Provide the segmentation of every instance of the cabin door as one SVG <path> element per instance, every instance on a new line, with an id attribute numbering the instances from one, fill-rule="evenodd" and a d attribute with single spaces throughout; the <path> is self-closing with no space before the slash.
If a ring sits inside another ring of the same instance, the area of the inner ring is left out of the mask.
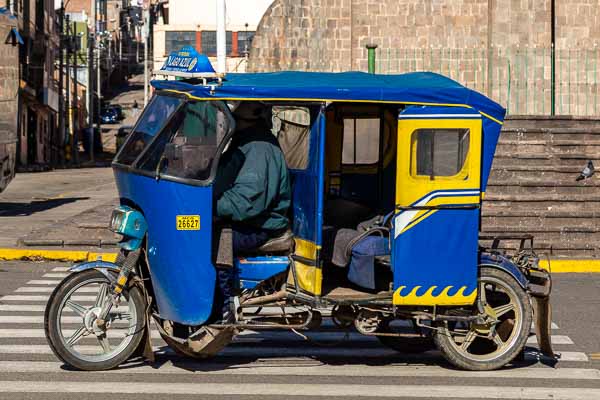
<path id="1" fill-rule="evenodd" d="M 478 238 L 481 196 L 481 173 L 482 122 L 480 114 L 471 109 L 458 107 L 411 106 L 402 111 L 398 118 L 398 144 L 396 196 L 396 212 L 393 222 L 394 305 L 460 305 L 471 304 L 475 301 L 477 290 Z"/>

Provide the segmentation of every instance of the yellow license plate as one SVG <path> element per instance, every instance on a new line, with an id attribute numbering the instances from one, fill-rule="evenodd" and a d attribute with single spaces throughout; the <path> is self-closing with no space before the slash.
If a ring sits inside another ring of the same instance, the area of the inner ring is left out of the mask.
<path id="1" fill-rule="evenodd" d="M 200 230 L 200 215 L 177 215 L 176 220 L 176 226 L 177 230 Z"/>

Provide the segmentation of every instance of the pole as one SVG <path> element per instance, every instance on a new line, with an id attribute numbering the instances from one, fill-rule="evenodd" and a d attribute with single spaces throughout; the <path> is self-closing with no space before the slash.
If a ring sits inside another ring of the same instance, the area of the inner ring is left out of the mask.
<path id="1" fill-rule="evenodd" d="M 556 60 L 555 47 L 555 33 L 556 29 L 555 22 L 555 0 L 551 0 L 551 106 L 550 110 L 553 117 L 556 112 L 555 102 L 556 88 L 556 71 L 555 66 Z"/>
<path id="2" fill-rule="evenodd" d="M 375 44 L 367 44 L 366 47 L 368 51 L 368 72 L 372 74 L 376 73 L 375 72 L 376 66 L 376 56 L 375 51 L 378 46 Z"/>
<path id="3" fill-rule="evenodd" d="M 88 85 L 87 89 L 88 107 L 88 131 L 89 141 L 90 161 L 94 161 L 93 143 L 94 137 L 94 101 L 93 97 L 94 87 L 94 82 L 92 77 L 94 72 L 94 34 L 90 32 L 88 39 Z"/>
<path id="4" fill-rule="evenodd" d="M 216 22 L 217 30 L 217 72 L 222 73 L 226 73 L 226 11 L 225 0 L 216 0 L 217 12 L 217 24 Z"/>
<path id="5" fill-rule="evenodd" d="M 70 30 L 70 22 L 69 17 L 67 14 L 65 17 L 66 32 L 65 36 L 66 42 L 66 68 L 65 66 L 66 74 L 66 91 L 65 106 L 66 112 L 62 119 L 64 124 L 65 130 L 63 138 L 63 144 L 67 143 L 70 133 L 70 114 L 71 110 L 70 105 L 70 90 L 71 86 L 70 81 L 70 45 L 71 41 Z M 69 159 L 71 155 L 65 155 L 65 158 Z"/>
<path id="6" fill-rule="evenodd" d="M 150 26 L 150 19 L 148 5 L 145 3 L 143 13 L 143 31 L 144 57 L 144 108 L 148 103 L 148 89 L 149 81 L 148 50 L 148 46 Z"/>
<path id="7" fill-rule="evenodd" d="M 71 136 L 69 142 L 71 145 L 71 159 L 73 163 L 78 163 L 78 151 L 77 128 L 79 124 L 79 118 L 78 120 L 79 110 L 78 91 L 77 87 L 78 81 L 77 59 L 79 54 L 80 49 L 78 45 L 74 50 L 73 65 L 73 83 L 72 112 L 72 125 Z M 77 31 L 78 30 L 74 29 L 74 35 L 77 35 Z"/>
<path id="8" fill-rule="evenodd" d="M 58 90 L 59 96 L 58 100 L 59 130 L 60 141 L 64 143 L 65 137 L 65 130 L 64 107 L 64 60 L 64 51 L 63 53 L 64 45 L 64 2 L 61 1 L 61 5 L 59 13 L 59 75 Z"/>

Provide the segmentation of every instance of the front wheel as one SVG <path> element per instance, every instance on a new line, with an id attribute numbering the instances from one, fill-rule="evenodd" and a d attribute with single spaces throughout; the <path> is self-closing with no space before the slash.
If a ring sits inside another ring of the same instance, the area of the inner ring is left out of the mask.
<path id="1" fill-rule="evenodd" d="M 513 277 L 505 272 L 492 268 L 483 267 L 480 272 L 479 287 L 480 295 L 486 316 L 486 322 L 481 324 L 473 323 L 443 322 L 438 324 L 435 333 L 435 342 L 446 359 L 455 366 L 463 369 L 477 371 L 498 369 L 512 361 L 522 350 L 525 345 L 529 335 L 532 323 L 532 310 L 528 295 Z"/>
<path id="2" fill-rule="evenodd" d="M 73 274 L 64 279 L 53 292 L 46 307 L 45 320 L 45 333 L 50 346 L 56 356 L 68 365 L 81 370 L 96 371 L 112 369 L 129 359 L 138 347 L 143 337 L 145 328 L 145 301 L 138 287 L 126 288 L 119 296 L 117 304 L 112 306 L 111 310 L 103 321 L 98 319 L 102 306 L 111 300 L 111 283 L 100 271 L 88 270 Z"/>

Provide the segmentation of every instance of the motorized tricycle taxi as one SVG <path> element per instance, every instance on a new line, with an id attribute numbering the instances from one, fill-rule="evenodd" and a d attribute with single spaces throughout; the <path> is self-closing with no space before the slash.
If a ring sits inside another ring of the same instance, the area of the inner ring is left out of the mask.
<path id="1" fill-rule="evenodd" d="M 121 202 L 110 219 L 110 229 L 124 236 L 116 263 L 99 260 L 76 265 L 52 294 L 45 313 L 46 336 L 56 356 L 69 365 L 84 370 L 112 369 L 137 354 L 152 358 L 151 320 L 166 343 L 180 354 L 201 358 L 215 355 L 243 331 L 292 330 L 309 334 L 326 322 L 338 330 L 350 330 L 379 339 L 383 344 L 401 352 L 423 352 L 437 348 L 452 365 L 469 370 L 493 370 L 512 362 L 523 350 L 534 320 L 541 351 L 551 355 L 549 319 L 550 274 L 540 268 L 529 236 L 518 237 L 522 245 L 513 253 L 501 249 L 505 237 L 479 238 L 481 206 L 505 112 L 500 105 L 444 76 L 428 72 L 396 75 L 290 72 L 215 75 L 207 59 L 189 48 L 170 55 L 162 72 L 179 78 L 152 81 L 155 93 L 113 161 L 113 168 Z M 232 109 L 241 102 L 259 102 L 270 111 L 273 135 L 277 138 L 289 170 L 292 195 L 288 231 L 253 250 L 233 257 L 235 280 L 234 323 L 215 324 L 221 302 L 217 282 L 217 238 L 212 184 L 222 155 L 237 131 Z M 362 287 L 348 271 L 358 244 L 370 237 L 385 245 L 376 254 L 360 253 L 361 257 L 375 266 Z M 350 241 L 339 237 L 353 231 Z"/>

